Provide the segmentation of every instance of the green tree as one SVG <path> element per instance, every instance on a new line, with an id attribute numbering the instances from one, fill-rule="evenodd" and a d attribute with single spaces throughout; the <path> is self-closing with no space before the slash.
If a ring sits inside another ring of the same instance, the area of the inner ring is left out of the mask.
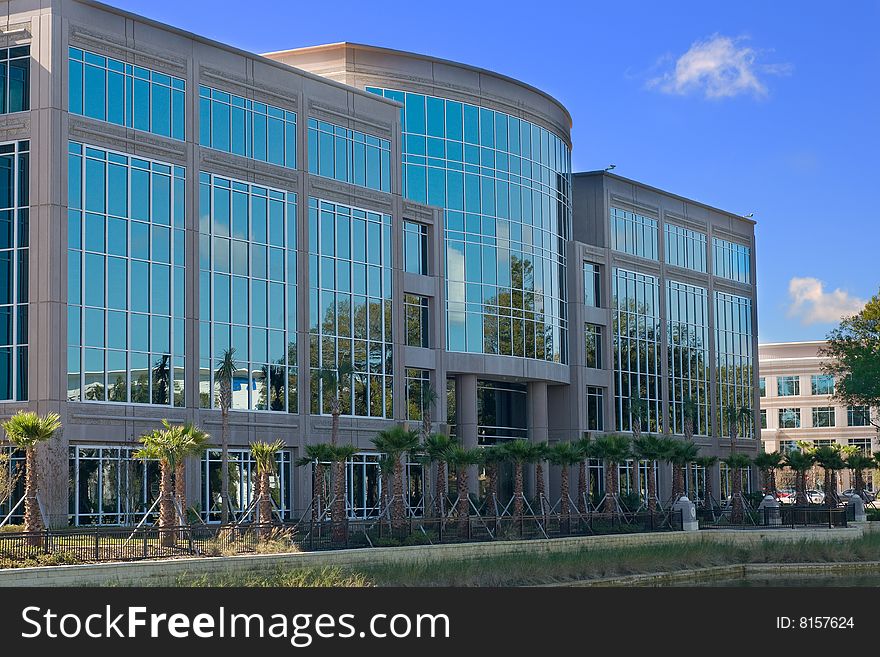
<path id="1" fill-rule="evenodd" d="M 838 327 L 828 334 L 826 345 L 818 354 L 825 359 L 822 366 L 824 372 L 833 376 L 835 380 L 833 399 L 849 406 L 866 406 L 870 409 L 880 407 L 880 293 L 871 298 L 859 313 L 843 318 Z M 874 427 L 880 430 L 880 418 L 874 419 L 868 418 Z"/>
<path id="2" fill-rule="evenodd" d="M 345 463 L 357 453 L 357 447 L 350 445 L 330 445 L 329 456 L 333 474 L 332 479 L 333 498 L 331 505 L 331 539 L 337 543 L 346 542 L 348 520 L 345 503 Z"/>
<path id="3" fill-rule="evenodd" d="M 545 482 L 544 461 L 549 459 L 549 447 L 547 442 L 543 442 L 532 443 L 533 449 L 533 460 L 535 467 L 535 494 L 540 510 L 542 516 L 546 514 L 549 504 L 547 497 Z"/>
<path id="4" fill-rule="evenodd" d="M 175 465 L 175 494 L 183 519 L 186 520 L 187 516 L 186 473 L 186 457 L 201 455 L 205 450 L 210 439 L 210 435 L 188 422 L 183 425 L 181 436 L 181 457 Z M 167 420 L 163 420 L 163 425 L 166 429 L 170 429 L 170 425 Z"/>
<path id="5" fill-rule="evenodd" d="M 349 361 L 344 361 L 339 364 L 337 369 L 323 368 L 316 371 L 313 380 L 313 385 L 317 387 L 318 399 L 323 399 L 329 407 L 331 418 L 331 428 L 330 443 L 333 448 L 337 447 L 338 443 L 341 408 L 341 397 L 344 391 L 349 388 L 353 371 L 353 367 Z M 347 523 L 344 494 L 344 464 L 346 459 L 334 459 L 331 465 L 334 495 L 331 504 L 331 521 L 335 527 L 344 527 Z"/>
<path id="6" fill-rule="evenodd" d="M 272 502 L 270 480 L 270 476 L 276 472 L 276 455 L 284 446 L 284 442 L 279 439 L 273 442 L 255 441 L 250 444 L 250 450 L 255 462 L 256 472 L 258 480 L 257 497 L 258 522 L 263 526 L 260 531 L 263 538 L 268 538 L 271 532 L 272 516 Z"/>
<path id="7" fill-rule="evenodd" d="M 190 438 L 184 434 L 185 425 L 172 425 L 163 420 L 163 428 L 154 430 L 142 436 L 140 440 L 143 446 L 134 453 L 135 458 L 158 461 L 160 466 L 159 513 L 160 543 L 166 547 L 175 545 L 175 535 L 172 529 L 180 522 L 175 511 L 172 482 L 173 474 L 189 449 Z"/>
<path id="8" fill-rule="evenodd" d="M 372 441 L 376 449 L 387 455 L 393 462 L 391 512 L 391 526 L 397 529 L 404 527 L 406 520 L 406 507 L 404 495 L 404 482 L 402 457 L 416 452 L 419 447 L 419 433 L 413 430 L 409 430 L 401 425 L 396 425 L 389 429 L 380 431 Z"/>
<path id="9" fill-rule="evenodd" d="M 813 454 L 807 450 L 797 449 L 793 449 L 786 453 L 784 459 L 784 465 L 793 471 L 795 475 L 796 505 L 805 505 L 809 504 L 809 500 L 806 495 L 806 473 L 814 466 L 815 462 Z"/>
<path id="10" fill-rule="evenodd" d="M 774 499 L 777 495 L 776 470 L 782 468 L 784 457 L 782 453 L 775 451 L 770 453 L 764 452 L 758 453 L 754 459 L 754 465 L 761 471 L 763 480 L 762 487 L 765 492 L 774 496 Z"/>
<path id="11" fill-rule="evenodd" d="M 606 434 L 596 438 L 593 447 L 595 455 L 604 462 L 605 480 L 605 488 L 604 509 L 605 513 L 618 513 L 619 509 L 618 497 L 619 489 L 618 469 L 620 464 L 626 461 L 631 455 L 631 449 L 630 440 L 627 436 L 619 434 Z"/>
<path id="12" fill-rule="evenodd" d="M 709 509 L 713 509 L 712 478 L 712 470 L 718 461 L 718 456 L 713 456 L 705 455 L 694 458 L 694 463 L 703 468 L 704 472 L 704 488 L 703 492 L 704 498 L 703 500 L 704 508 Z"/>
<path id="13" fill-rule="evenodd" d="M 423 445 L 423 462 L 429 465 L 436 464 L 436 475 L 434 489 L 434 512 L 436 517 L 441 518 L 445 517 L 445 501 L 447 494 L 448 477 L 446 455 L 448 450 L 458 442 L 446 434 L 438 433 L 433 433 L 426 438 Z"/>
<path id="14" fill-rule="evenodd" d="M 878 463 L 876 458 L 864 453 L 860 450 L 856 450 L 846 456 L 846 466 L 852 471 L 854 480 L 853 487 L 859 496 L 864 498 L 865 483 L 864 480 L 864 470 L 871 469 L 878 467 Z"/>
<path id="15" fill-rule="evenodd" d="M 672 464 L 673 472 L 673 495 L 676 500 L 685 495 L 685 474 L 687 467 L 699 454 L 699 449 L 693 441 L 668 438 L 666 440 L 666 459 Z"/>
<path id="16" fill-rule="evenodd" d="M 648 461 L 647 484 L 647 493 L 648 497 L 647 504 L 649 512 L 656 513 L 657 499 L 656 475 L 653 463 L 664 459 L 667 453 L 667 446 L 665 440 L 653 434 L 646 434 L 633 439 L 632 446 L 633 452 L 637 459 Z"/>
<path id="17" fill-rule="evenodd" d="M 49 413 L 43 416 L 27 411 L 18 411 L 9 419 L 0 423 L 10 444 L 25 451 L 24 528 L 26 533 L 40 532 L 44 527 L 42 515 L 37 495 L 39 473 L 36 456 L 36 449 L 39 444 L 51 440 L 62 427 L 60 416 L 55 413 Z M 39 546 L 41 541 L 40 536 L 33 533 L 28 539 L 28 545 Z"/>
<path id="18" fill-rule="evenodd" d="M 813 450 L 813 457 L 816 464 L 823 468 L 824 474 L 824 479 L 823 490 L 825 497 L 825 504 L 829 507 L 836 507 L 839 502 L 835 482 L 836 472 L 847 467 L 840 449 L 839 445 L 825 445 L 817 447 Z"/>
<path id="19" fill-rule="evenodd" d="M 594 444 L 588 435 L 578 440 L 576 444 L 581 456 L 579 463 L 578 482 L 578 498 L 577 505 L 579 513 L 585 514 L 588 510 L 588 498 L 590 487 L 588 461 L 596 457 L 594 453 Z"/>
<path id="20" fill-rule="evenodd" d="M 487 483 L 487 493 L 485 505 L 485 510 L 493 516 L 499 516 L 498 491 L 498 477 L 499 465 L 507 459 L 502 445 L 493 445 L 483 448 L 483 463 L 485 468 Z"/>
<path id="21" fill-rule="evenodd" d="M 523 471 L 526 464 L 533 463 L 537 458 L 539 453 L 534 444 L 522 439 L 508 441 L 504 446 L 504 453 L 508 461 L 514 465 L 514 485 L 513 514 L 516 519 L 522 517 L 524 508 L 524 480 Z"/>
<path id="22" fill-rule="evenodd" d="M 468 471 L 470 467 L 481 463 L 483 455 L 481 448 L 466 449 L 455 443 L 447 451 L 445 457 L 446 462 L 455 469 L 458 494 L 456 513 L 459 525 L 459 532 L 463 534 L 467 532 L 469 521 L 469 494 Z"/>
<path id="23" fill-rule="evenodd" d="M 582 454 L 577 444 L 572 442 L 558 442 L 548 448 L 546 453 L 549 460 L 552 464 L 560 467 L 560 514 L 566 520 L 570 515 L 570 487 L 569 482 L 570 468 L 582 460 Z"/>
<path id="24" fill-rule="evenodd" d="M 751 463 L 751 459 L 746 455 L 741 453 L 733 452 L 722 460 L 728 467 L 728 471 L 730 479 L 731 493 L 731 522 L 735 524 L 739 524 L 743 522 L 744 510 L 742 492 L 742 469 L 748 467 Z"/>
<path id="25" fill-rule="evenodd" d="M 234 359 L 235 349 L 231 347 L 225 350 L 215 372 L 215 378 L 219 387 L 219 401 L 222 422 L 221 437 L 221 524 L 228 524 L 231 501 L 229 493 L 229 413 L 232 403 L 232 385 L 238 366 Z"/>
<path id="26" fill-rule="evenodd" d="M 305 445 L 305 455 L 296 461 L 296 465 L 302 467 L 313 466 L 313 487 L 312 517 L 314 521 L 319 521 L 323 518 L 324 502 L 325 464 L 331 462 L 333 454 L 331 445 L 323 443 Z"/>

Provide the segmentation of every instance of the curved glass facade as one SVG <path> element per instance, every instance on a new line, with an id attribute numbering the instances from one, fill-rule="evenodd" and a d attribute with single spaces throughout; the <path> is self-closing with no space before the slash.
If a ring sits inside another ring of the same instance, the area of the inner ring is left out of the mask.
<path id="1" fill-rule="evenodd" d="M 509 115 L 473 105 L 415 93 L 370 87 L 366 90 L 403 103 L 403 193 L 408 199 L 445 208 L 447 351 L 509 355 L 564 363 L 568 362 L 565 259 L 565 243 L 571 232 L 571 168 L 569 147 L 560 137 L 541 127 Z"/>

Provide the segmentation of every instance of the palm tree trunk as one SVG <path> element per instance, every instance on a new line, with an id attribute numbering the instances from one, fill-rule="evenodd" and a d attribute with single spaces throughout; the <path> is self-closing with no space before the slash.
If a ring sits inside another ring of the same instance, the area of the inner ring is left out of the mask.
<path id="1" fill-rule="evenodd" d="M 630 461 L 629 475 L 630 485 L 630 493 L 636 495 L 639 500 L 641 499 L 641 493 L 639 483 L 639 461 L 635 458 Z"/>
<path id="2" fill-rule="evenodd" d="M 648 511 L 652 514 L 656 512 L 656 485 L 654 468 L 649 464 L 647 475 L 648 501 L 647 505 Z"/>
<path id="3" fill-rule="evenodd" d="M 742 472 L 738 469 L 735 472 L 729 469 L 731 479 L 732 497 L 732 522 L 737 525 L 743 521 L 743 508 L 741 495 L 742 485 Z"/>
<path id="4" fill-rule="evenodd" d="M 825 496 L 825 503 L 829 508 L 833 506 L 832 483 L 832 472 L 830 468 L 824 468 L 824 477 L 823 488 Z"/>
<path id="5" fill-rule="evenodd" d="M 468 479 L 467 466 L 458 466 L 457 471 L 458 498 L 457 505 L 457 512 L 459 532 L 460 536 L 466 536 L 468 530 L 469 520 L 469 502 Z"/>
<path id="6" fill-rule="evenodd" d="M 446 465 L 445 461 L 441 459 L 437 461 L 437 470 L 435 486 L 435 513 L 438 518 L 444 518 L 445 514 L 445 507 L 446 487 L 448 479 Z"/>
<path id="7" fill-rule="evenodd" d="M 616 513 L 617 510 L 615 502 L 617 492 L 615 485 L 616 480 L 614 474 L 618 464 L 605 460 L 605 494 L 604 511 L 607 513 Z"/>
<path id="8" fill-rule="evenodd" d="M 855 489 L 861 498 L 863 494 L 864 488 L 864 484 L 863 469 L 856 469 L 854 473 L 855 485 Z"/>
<path id="9" fill-rule="evenodd" d="M 403 468 L 400 454 L 395 456 L 393 475 L 393 497 L 391 503 L 391 509 L 392 527 L 399 529 L 403 527 L 405 523 L 405 511 L 403 485 Z"/>
<path id="10" fill-rule="evenodd" d="M 324 474 L 324 465 L 320 461 L 316 461 L 314 466 L 313 499 L 312 517 L 316 522 L 321 520 L 323 513 L 323 496 Z"/>
<path id="11" fill-rule="evenodd" d="M 498 515 L 497 501 L 498 491 L 498 465 L 495 463 L 488 463 L 486 469 L 487 479 L 488 481 L 489 497 L 486 511 L 490 513 L 493 517 Z"/>
<path id="12" fill-rule="evenodd" d="M 519 462 L 515 462 L 514 494 L 514 517 L 518 518 L 523 515 L 523 464 Z"/>
<path id="13" fill-rule="evenodd" d="M 174 532 L 169 530 L 176 524 L 175 519 L 172 482 L 172 469 L 170 465 L 165 459 L 160 462 L 160 503 L 159 524 L 161 537 L 160 542 L 163 547 L 171 547 L 175 545 L 175 537 Z"/>
<path id="14" fill-rule="evenodd" d="M 229 424 L 228 410 L 224 405 L 221 410 L 222 416 L 221 443 L 221 523 L 226 525 L 229 521 L 230 502 L 229 491 L 229 446 L 228 442 Z"/>
<path id="15" fill-rule="evenodd" d="M 561 513 L 564 518 L 568 518 L 570 514 L 569 497 L 569 465 L 562 465 L 560 479 L 561 503 Z"/>
<path id="16" fill-rule="evenodd" d="M 536 495 L 540 508 L 540 513 L 542 516 L 546 514 L 546 494 L 544 476 L 544 469 L 542 461 L 537 461 L 535 465 L 536 487 Z"/>
<path id="17" fill-rule="evenodd" d="M 44 527 L 37 497 L 37 476 L 36 453 L 35 447 L 31 446 L 25 449 L 26 460 L 25 469 L 25 491 L 24 514 L 24 532 L 33 533 L 27 540 L 28 545 L 32 547 L 39 547 L 42 543 L 41 538 L 36 532 L 42 531 Z"/>
<path id="18" fill-rule="evenodd" d="M 268 538 L 271 532 L 272 515 L 271 504 L 269 476 L 269 472 L 266 468 L 260 472 L 259 481 L 259 521 L 262 526 L 260 532 L 263 539 Z"/>
<path id="19" fill-rule="evenodd" d="M 345 477 L 345 466 L 344 462 L 338 461 L 334 461 L 332 466 L 333 474 L 333 493 L 334 497 L 331 509 L 331 522 L 332 526 L 331 537 L 334 542 L 345 542 L 346 536 L 346 523 L 344 479 Z"/>
<path id="20" fill-rule="evenodd" d="M 185 460 L 181 458 L 176 464 L 175 469 L 174 477 L 175 495 L 177 504 L 183 517 L 178 519 L 180 525 L 186 524 L 187 514 L 186 480 L 185 475 Z"/>
<path id="21" fill-rule="evenodd" d="M 578 485 L 578 495 L 577 508 L 579 513 L 584 514 L 587 512 L 586 501 L 586 497 L 588 488 L 587 477 L 587 464 L 586 460 L 582 460 L 579 462 Z"/>

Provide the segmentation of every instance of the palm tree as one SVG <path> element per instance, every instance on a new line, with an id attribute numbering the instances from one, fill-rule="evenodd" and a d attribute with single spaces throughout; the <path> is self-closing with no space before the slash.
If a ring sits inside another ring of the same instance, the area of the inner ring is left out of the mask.
<path id="1" fill-rule="evenodd" d="M 405 525 L 406 507 L 404 496 L 403 470 L 402 457 L 416 451 L 419 447 L 419 432 L 412 430 L 408 430 L 401 425 L 396 425 L 390 429 L 380 431 L 373 440 L 374 446 L 392 459 L 393 467 L 392 482 L 391 519 L 392 527 L 399 529 Z"/>
<path id="2" fill-rule="evenodd" d="M 27 538 L 28 545 L 36 547 L 40 545 L 41 539 L 36 533 L 44 528 L 42 514 L 37 496 L 38 480 L 38 468 L 36 458 L 36 448 L 38 444 L 50 440 L 62 427 L 60 416 L 55 413 L 49 413 L 42 417 L 33 412 L 19 411 L 8 420 L 0 424 L 10 442 L 16 447 L 25 451 L 24 531 L 33 534 Z"/>
<path id="3" fill-rule="evenodd" d="M 422 423 L 421 430 L 423 443 L 431 435 L 433 422 L 432 421 L 434 406 L 437 400 L 437 393 L 433 386 L 427 383 L 423 383 L 420 390 L 422 414 Z"/>
<path id="4" fill-rule="evenodd" d="M 704 472 L 704 508 L 709 509 L 713 508 L 712 481 L 711 470 L 719 460 L 717 456 L 704 455 L 706 456 L 699 456 L 694 459 L 695 464 L 703 468 Z"/>
<path id="5" fill-rule="evenodd" d="M 570 514 L 570 491 L 569 480 L 570 468 L 582 460 L 582 454 L 576 443 L 570 442 L 557 442 L 547 450 L 547 456 L 551 463 L 560 466 L 560 489 L 561 503 L 560 512 L 563 518 L 567 519 Z"/>
<path id="6" fill-rule="evenodd" d="M 544 473 L 544 461 L 549 459 L 549 448 L 547 442 L 532 443 L 534 452 L 533 456 L 535 467 L 535 497 L 537 498 L 540 510 L 542 516 L 546 514 L 548 503 L 546 492 Z"/>
<path id="7" fill-rule="evenodd" d="M 143 446 L 134 453 L 135 458 L 158 461 L 160 466 L 159 511 L 159 524 L 161 545 L 166 547 L 175 545 L 175 534 L 170 529 L 178 523 L 175 512 L 172 483 L 172 475 L 176 471 L 178 462 L 182 461 L 189 445 L 189 438 L 184 435 L 184 425 L 172 425 L 163 421 L 163 428 L 154 430 L 142 436 L 140 440 Z"/>
<path id="8" fill-rule="evenodd" d="M 480 464 L 483 456 L 481 448 L 466 449 L 455 443 L 448 450 L 444 459 L 455 469 L 458 493 L 456 512 L 458 520 L 460 533 L 466 534 L 469 523 L 469 495 L 468 472 L 469 467 Z"/>
<path id="9" fill-rule="evenodd" d="M 485 466 L 487 482 L 487 489 L 486 510 L 496 517 L 499 515 L 498 502 L 498 466 L 507 459 L 502 445 L 493 445 L 483 448 L 483 462 Z"/>
<path id="10" fill-rule="evenodd" d="M 261 534 L 265 539 L 270 535 L 272 518 L 272 503 L 270 481 L 270 475 L 276 472 L 276 455 L 284 446 L 284 442 L 279 439 L 271 443 L 257 441 L 250 444 L 251 454 L 254 458 L 258 480 L 258 495 L 257 499 L 258 521 L 262 526 Z"/>
<path id="11" fill-rule="evenodd" d="M 434 490 L 434 511 L 437 518 L 445 517 L 445 502 L 448 481 L 447 470 L 447 464 L 445 456 L 450 447 L 458 442 L 446 434 L 438 433 L 429 435 L 424 441 L 423 448 L 424 452 L 423 461 L 427 464 L 436 464 L 437 469 Z"/>
<path id="12" fill-rule="evenodd" d="M 517 439 L 506 443 L 504 447 L 504 453 L 508 461 L 512 462 L 514 466 L 514 505 L 513 514 L 516 518 L 520 518 L 523 514 L 524 504 L 524 485 L 523 468 L 525 464 L 534 462 L 538 454 L 535 444 L 529 442 L 521 439 Z"/>
<path id="13" fill-rule="evenodd" d="M 187 518 L 186 471 L 186 457 L 200 455 L 204 452 L 210 439 L 210 435 L 188 422 L 183 425 L 181 436 L 181 457 L 177 462 L 175 468 L 175 495 L 183 521 Z M 171 426 L 167 420 L 163 420 L 163 425 L 167 431 Z"/>
<path id="14" fill-rule="evenodd" d="M 231 500 L 229 494 L 229 412 L 232 402 L 232 383 L 238 367 L 234 359 L 235 348 L 231 347 L 225 350 L 215 373 L 215 378 L 219 385 L 219 400 L 222 421 L 221 442 L 221 523 L 226 524 L 229 520 L 229 512 L 231 505 Z"/>
<path id="15" fill-rule="evenodd" d="M 578 496 L 577 507 L 579 513 L 583 514 L 587 513 L 588 507 L 587 501 L 590 487 L 589 476 L 588 461 L 594 457 L 594 444 L 588 435 L 578 440 L 576 444 L 581 456 L 579 463 L 578 484 Z"/>
<path id="16" fill-rule="evenodd" d="M 824 445 L 813 449 L 813 456 L 815 461 L 824 471 L 824 481 L 823 490 L 825 497 L 825 504 L 829 507 L 837 506 L 839 502 L 836 489 L 835 480 L 836 471 L 846 468 L 846 464 L 841 453 L 839 445 Z"/>
<path id="17" fill-rule="evenodd" d="M 657 500 L 656 483 L 656 474 L 653 465 L 655 461 L 662 460 L 665 456 L 667 452 L 665 440 L 653 434 L 647 434 L 633 440 L 632 448 L 635 456 L 638 460 L 645 460 L 648 462 L 647 481 L 647 492 L 648 498 L 647 505 L 650 513 L 655 513 Z"/>
<path id="18" fill-rule="evenodd" d="M 642 434 L 642 426 L 648 422 L 649 408 L 648 403 L 641 397 L 640 390 L 637 389 L 634 396 L 629 399 L 630 411 L 630 419 L 632 438 L 634 441 L 639 439 Z M 640 498 L 639 472 L 639 460 L 633 457 L 630 470 L 629 468 L 630 488 L 631 492 Z"/>
<path id="19" fill-rule="evenodd" d="M 761 470 L 764 481 L 762 486 L 765 492 L 777 498 L 776 470 L 782 467 L 784 457 L 782 453 L 775 451 L 770 453 L 764 452 L 759 453 L 754 459 L 754 465 Z"/>
<path id="20" fill-rule="evenodd" d="M 314 521 L 321 521 L 323 514 L 324 488 L 325 474 L 325 463 L 331 462 L 332 454 L 331 445 L 324 443 L 306 445 L 305 450 L 305 456 L 297 460 L 296 465 L 302 467 L 313 465 L 313 490 L 312 517 Z"/>
<path id="21" fill-rule="evenodd" d="M 812 468 L 815 462 L 813 454 L 810 451 L 794 449 L 786 453 L 784 459 L 784 465 L 795 472 L 796 505 L 808 505 L 809 501 L 806 495 L 806 472 Z"/>
<path id="22" fill-rule="evenodd" d="M 339 362 L 337 369 L 323 368 L 317 371 L 315 383 L 319 385 L 318 394 L 319 401 L 329 393 L 329 408 L 331 416 L 331 439 L 330 443 L 333 448 L 338 447 L 339 425 L 339 418 L 341 414 L 341 404 L 340 395 L 342 391 L 349 383 L 353 368 L 349 361 Z M 332 472 L 334 495 L 331 505 L 331 520 L 335 526 L 343 526 L 346 522 L 346 516 L 344 496 L 344 467 L 345 459 L 332 461 Z"/>
<path id="23" fill-rule="evenodd" d="M 740 426 L 750 426 L 752 419 L 752 411 L 747 405 L 737 406 L 731 403 L 725 407 L 724 411 L 727 421 L 728 434 L 730 439 L 730 451 L 732 455 L 735 451 Z"/>
<path id="24" fill-rule="evenodd" d="M 627 436 L 619 434 L 606 434 L 597 438 L 594 443 L 594 448 L 596 456 L 604 461 L 605 477 L 605 485 L 604 512 L 609 513 L 617 513 L 620 509 L 617 499 L 619 490 L 618 471 L 619 464 L 625 461 L 631 455 L 630 440 Z"/>
<path id="25" fill-rule="evenodd" d="M 667 439 L 667 448 L 666 457 L 673 466 L 673 494 L 675 501 L 685 495 L 685 484 L 684 477 L 688 464 L 692 462 L 699 455 L 699 449 L 693 441 L 671 439 Z"/>
<path id="26" fill-rule="evenodd" d="M 855 450 L 846 457 L 846 465 L 853 473 L 853 487 L 857 494 L 864 499 L 864 470 L 878 467 L 876 455 L 873 457 L 859 450 Z"/>
<path id="27" fill-rule="evenodd" d="M 345 505 L 345 463 L 358 452 L 357 447 L 350 445 L 329 445 L 328 455 L 333 471 L 332 483 L 333 493 L 333 500 L 331 506 L 331 539 L 335 542 L 344 542 L 347 535 L 347 517 Z"/>
<path id="28" fill-rule="evenodd" d="M 746 455 L 741 453 L 733 452 L 722 460 L 728 467 L 729 476 L 731 481 L 731 523 L 738 524 L 742 522 L 744 510 L 742 495 L 742 469 L 748 467 L 751 463 L 751 459 Z"/>

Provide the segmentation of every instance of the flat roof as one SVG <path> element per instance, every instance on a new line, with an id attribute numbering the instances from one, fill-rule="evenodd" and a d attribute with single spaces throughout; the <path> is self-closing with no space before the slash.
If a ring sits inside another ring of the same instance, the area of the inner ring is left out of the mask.
<path id="1" fill-rule="evenodd" d="M 309 79 L 352 92 L 356 94 L 383 102 L 396 108 L 402 107 L 400 103 L 330 79 L 252 52 L 202 36 L 120 8 L 94 0 L 74 0 L 78 3 L 144 23 L 204 44 L 258 60 L 263 63 L 300 75 Z"/>
<path id="2" fill-rule="evenodd" d="M 403 50 L 354 42 L 343 41 L 330 43 L 263 53 L 267 56 L 293 53 L 350 48 L 381 52 L 450 65 L 487 75 L 513 83 L 549 100 L 563 111 L 569 122 L 569 130 L 572 126 L 572 118 L 570 112 L 560 101 L 550 94 L 534 86 L 512 77 L 501 73 L 480 67 L 456 61 Z"/>
<path id="3" fill-rule="evenodd" d="M 672 197 L 691 204 L 696 205 L 721 214 L 755 225 L 756 221 L 747 217 L 687 197 L 629 178 L 617 174 L 602 170 L 594 170 L 596 171 L 578 172 L 572 174 L 573 177 L 584 176 L 604 176 L 641 187 L 657 193 Z"/>

